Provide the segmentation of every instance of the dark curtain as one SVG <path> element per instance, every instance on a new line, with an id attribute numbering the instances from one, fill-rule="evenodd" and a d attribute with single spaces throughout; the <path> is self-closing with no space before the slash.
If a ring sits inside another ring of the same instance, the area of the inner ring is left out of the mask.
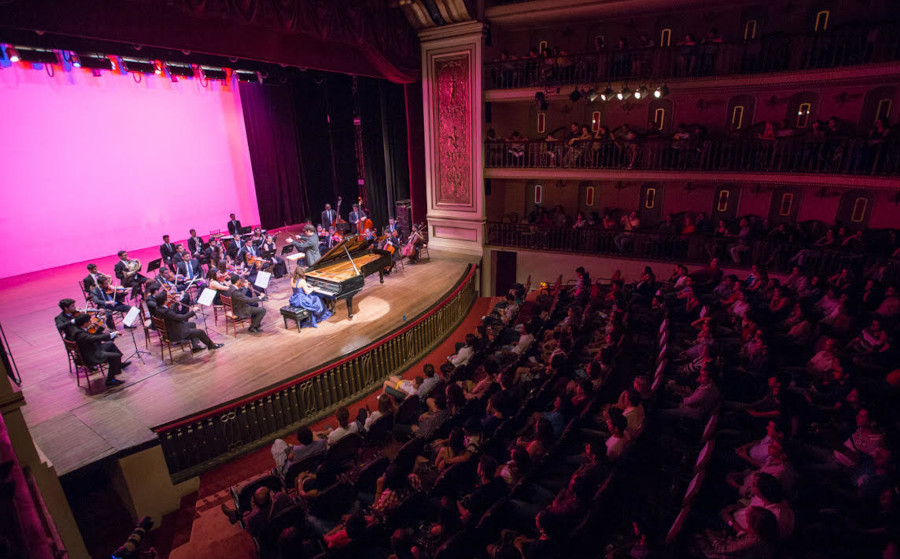
<path id="1" fill-rule="evenodd" d="M 310 211 L 309 216 L 315 224 L 320 222 L 320 216 L 326 202 L 336 209 L 337 198 L 342 196 L 341 215 L 346 220 L 352 205 L 356 202 L 358 194 L 355 153 L 355 139 L 353 126 L 352 79 L 347 76 L 308 72 L 296 79 L 294 100 L 297 114 L 297 136 L 304 163 L 303 175 Z"/>
<path id="2" fill-rule="evenodd" d="M 308 204 L 301 178 L 301 161 L 296 139 L 294 103 L 291 88 L 286 85 L 263 85 L 251 83 L 240 83 L 240 94 L 261 223 L 262 228 L 271 229 L 303 221 L 307 212 Z"/>
<path id="3" fill-rule="evenodd" d="M 368 78 L 359 78 L 358 83 L 366 189 L 372 219 L 379 230 L 386 224 L 389 217 L 394 217 L 394 202 L 409 198 L 409 168 L 407 156 L 407 139 L 404 92 L 403 86 Z"/>
<path id="4" fill-rule="evenodd" d="M 407 134 L 409 173 L 409 195 L 412 205 L 412 218 L 414 223 L 420 223 L 425 221 L 427 211 L 424 131 L 423 98 L 422 82 L 420 81 L 405 86 Z"/>

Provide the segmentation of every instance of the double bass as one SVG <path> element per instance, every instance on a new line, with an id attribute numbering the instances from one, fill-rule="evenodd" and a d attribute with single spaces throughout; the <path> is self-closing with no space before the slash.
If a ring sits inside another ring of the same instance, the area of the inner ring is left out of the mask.
<path id="1" fill-rule="evenodd" d="M 333 223 L 335 230 L 341 232 L 345 231 L 349 231 L 350 227 L 347 221 L 343 220 L 341 217 L 340 209 L 342 201 L 342 197 L 338 197 L 337 202 L 336 218 Z"/>

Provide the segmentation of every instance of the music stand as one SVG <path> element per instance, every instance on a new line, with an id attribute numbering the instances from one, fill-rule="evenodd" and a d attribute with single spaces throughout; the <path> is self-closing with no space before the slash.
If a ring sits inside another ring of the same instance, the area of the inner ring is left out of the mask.
<path id="1" fill-rule="evenodd" d="M 157 270 L 161 267 L 162 259 L 160 258 L 161 259 L 156 259 L 149 262 L 148 265 L 147 272 L 148 274 Z"/>
<path id="2" fill-rule="evenodd" d="M 145 364 L 141 354 L 150 355 L 150 352 L 140 350 L 136 342 L 136 338 L 134 333 L 135 325 L 134 326 L 135 321 L 139 320 L 140 314 L 140 309 L 135 306 L 131 306 L 130 310 L 123 316 L 123 324 L 130 333 L 132 338 L 135 351 L 122 361 L 127 361 L 134 357 L 138 357 L 142 364 Z M 142 306 L 144 304 L 142 300 L 141 302 Z"/>
<path id="3" fill-rule="evenodd" d="M 246 227 L 241 227 L 237 234 L 241 235 L 241 236 L 249 234 L 252 232 L 252 226 L 244 226 Z"/>
<path id="4" fill-rule="evenodd" d="M 284 256 L 290 254 L 294 251 L 295 248 L 294 245 L 289 244 L 282 247 L 280 255 Z"/>

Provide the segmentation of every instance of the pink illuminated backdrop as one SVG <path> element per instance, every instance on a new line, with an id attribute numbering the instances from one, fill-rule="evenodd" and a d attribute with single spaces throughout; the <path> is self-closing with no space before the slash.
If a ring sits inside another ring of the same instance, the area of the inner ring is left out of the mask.
<path id="1" fill-rule="evenodd" d="M 112 254 L 119 250 L 158 246 L 165 232 L 175 241 L 186 239 L 192 226 L 204 237 L 212 230 L 225 229 L 229 213 L 235 212 L 244 225 L 258 224 L 259 219 L 247 141 L 237 87 L 212 81 L 205 87 L 196 79 L 173 82 L 166 77 L 144 76 L 139 84 L 131 76 L 106 72 L 94 78 L 88 70 L 58 71 L 51 77 L 44 71 L 17 65 L 0 69 L 0 134 L 4 140 L 0 155 L 0 247 L 0 277 L 7 277 Z"/>

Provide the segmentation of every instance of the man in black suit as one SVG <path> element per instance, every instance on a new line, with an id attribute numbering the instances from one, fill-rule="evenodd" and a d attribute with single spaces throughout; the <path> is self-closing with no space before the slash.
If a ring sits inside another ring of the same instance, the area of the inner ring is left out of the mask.
<path id="1" fill-rule="evenodd" d="M 351 226 L 351 233 L 356 234 L 360 233 L 359 228 L 360 223 L 365 216 L 360 210 L 358 204 L 352 204 L 352 211 L 349 213 L 348 220 Z"/>
<path id="2" fill-rule="evenodd" d="M 98 282 L 97 286 L 91 290 L 91 299 L 97 308 L 108 311 L 106 322 L 107 327 L 111 330 L 115 330 L 115 324 L 112 316 L 112 312 L 117 312 L 126 313 L 130 311 L 131 307 L 123 303 L 119 298 L 124 296 L 124 293 L 108 293 L 109 286 L 107 277 L 101 277 Z"/>
<path id="3" fill-rule="evenodd" d="M 97 265 L 93 263 L 87 265 L 88 274 L 83 280 L 84 290 L 89 293 L 97 284 L 97 281 L 100 276 Z"/>
<path id="4" fill-rule="evenodd" d="M 251 318 L 251 324 L 247 331 L 251 332 L 261 332 L 260 325 L 266 313 L 266 308 L 259 306 L 250 306 L 255 303 L 258 304 L 261 300 L 256 296 L 248 296 L 241 290 L 245 281 L 235 274 L 230 277 L 232 285 L 226 295 L 232 299 L 233 311 L 238 318 Z"/>
<path id="5" fill-rule="evenodd" d="M 68 298 L 60 300 L 58 304 L 62 312 L 54 318 L 55 325 L 57 329 L 64 338 L 71 340 L 73 331 L 75 327 L 76 309 L 75 300 Z"/>
<path id="6" fill-rule="evenodd" d="M 92 334 L 87 331 L 87 326 L 91 319 L 87 313 L 78 315 L 75 319 L 74 328 L 72 332 L 72 338 L 78 345 L 84 364 L 91 367 L 104 363 L 108 364 L 108 372 L 105 386 L 117 386 L 123 383 L 115 378 L 128 363 L 121 363 L 122 355 L 120 351 L 110 351 L 110 346 L 116 347 L 112 340 L 114 340 L 118 332 Z"/>
<path id="7" fill-rule="evenodd" d="M 304 234 L 300 236 L 294 242 L 289 236 L 286 241 L 294 246 L 300 252 L 304 252 L 307 267 L 312 266 L 321 258 L 319 247 L 319 241 L 315 227 L 311 224 L 307 224 L 304 229 Z"/>
<path id="8" fill-rule="evenodd" d="M 189 252 L 194 259 L 199 259 L 203 248 L 203 242 L 202 237 L 196 236 L 196 229 L 190 229 L 190 234 L 189 238 L 187 242 Z"/>
<path id="9" fill-rule="evenodd" d="M 196 353 L 203 350 L 200 341 L 210 350 L 218 349 L 224 345 L 212 342 L 207 333 L 188 320 L 195 315 L 193 310 L 183 313 L 179 313 L 168 307 L 166 293 L 162 292 L 156 295 L 156 316 L 165 320 L 167 334 L 170 340 L 175 341 L 189 339 L 192 347 L 192 352 Z"/>
<path id="10" fill-rule="evenodd" d="M 403 236 L 401 228 L 394 218 L 389 218 L 389 222 L 384 230 L 384 234 L 390 237 L 392 236 L 394 231 L 398 231 L 398 237 L 402 243 Z"/>
<path id="11" fill-rule="evenodd" d="M 325 204 L 325 210 L 321 214 L 321 224 L 323 228 L 327 230 L 334 223 L 337 218 L 337 214 L 332 208 L 330 204 Z"/>
<path id="12" fill-rule="evenodd" d="M 231 213 L 230 216 L 230 220 L 228 223 L 228 228 L 229 234 L 237 239 L 240 234 L 241 224 L 239 220 L 237 220 L 235 214 Z"/>
<path id="13" fill-rule="evenodd" d="M 164 264 L 168 266 L 170 269 L 174 270 L 173 257 L 175 255 L 176 249 L 175 245 L 170 242 L 169 235 L 163 235 L 163 244 L 159 247 L 159 251 Z"/>
<path id="14" fill-rule="evenodd" d="M 120 250 L 117 254 L 120 260 L 114 267 L 115 276 L 121 281 L 122 286 L 127 287 L 132 287 L 132 297 L 135 297 L 140 290 L 141 285 L 147 281 L 147 278 L 138 271 L 128 272 L 128 255 L 126 250 Z"/>
<path id="15" fill-rule="evenodd" d="M 177 262 L 177 267 L 176 271 L 177 275 L 182 277 L 182 282 L 187 284 L 194 280 L 194 284 L 202 287 L 204 284 L 203 280 L 202 282 L 203 274 L 198 260 L 191 258 L 191 255 L 186 252 L 182 255 L 181 261 Z"/>

